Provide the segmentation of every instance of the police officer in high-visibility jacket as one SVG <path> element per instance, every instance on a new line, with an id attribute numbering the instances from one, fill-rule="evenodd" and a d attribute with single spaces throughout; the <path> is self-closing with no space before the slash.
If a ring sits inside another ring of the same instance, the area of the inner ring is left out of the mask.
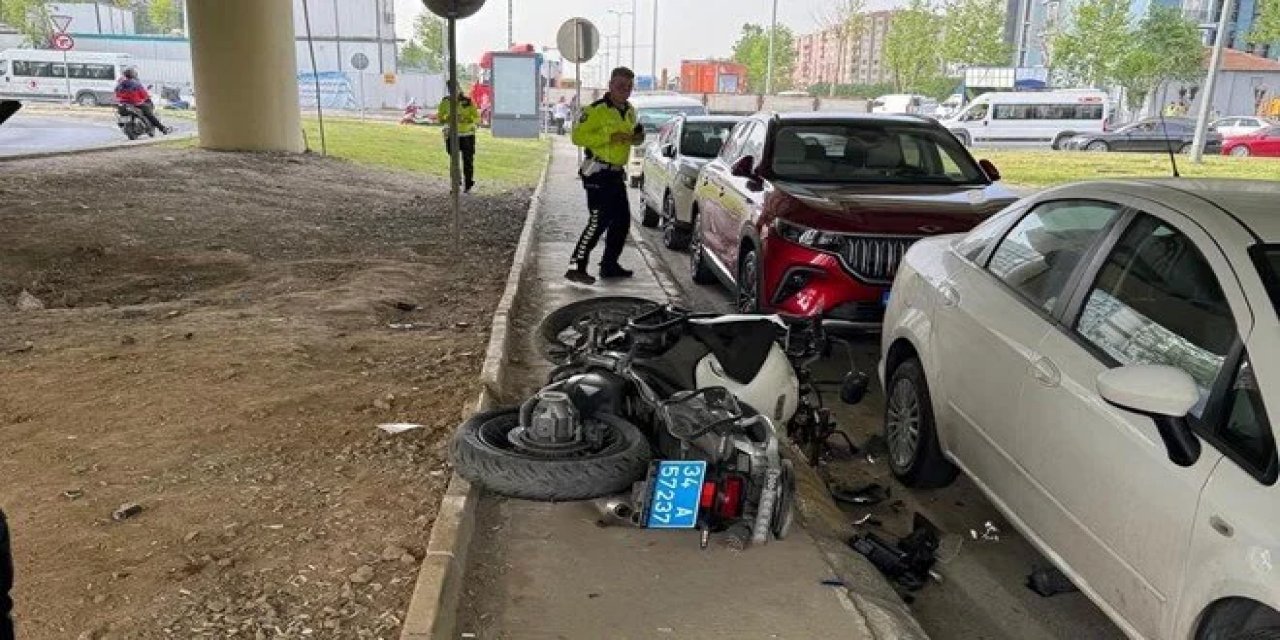
<path id="1" fill-rule="evenodd" d="M 608 94 L 584 109 L 572 133 L 573 142 L 584 149 L 584 159 L 580 172 L 587 195 L 589 220 L 575 248 L 566 279 L 583 284 L 595 284 L 595 279 L 587 271 L 590 254 L 602 235 L 606 236 L 604 253 L 600 263 L 600 278 L 630 278 L 634 273 L 618 263 L 630 226 L 630 210 L 625 181 L 625 166 L 629 159 L 632 146 L 643 144 L 645 137 L 643 127 L 638 124 L 636 111 L 628 101 L 634 86 L 634 72 L 624 67 L 612 70 Z"/>
<path id="2" fill-rule="evenodd" d="M 469 193 L 474 186 L 474 158 L 476 150 L 476 132 L 481 119 L 480 112 L 471 99 L 464 94 L 458 93 L 459 108 L 458 121 L 459 151 L 462 159 L 464 176 L 464 190 Z M 446 96 L 439 105 L 437 113 L 438 122 L 444 127 L 445 145 L 447 153 L 452 154 L 449 131 L 452 104 L 450 97 Z M 451 92 L 457 90 L 451 80 L 448 85 Z"/>

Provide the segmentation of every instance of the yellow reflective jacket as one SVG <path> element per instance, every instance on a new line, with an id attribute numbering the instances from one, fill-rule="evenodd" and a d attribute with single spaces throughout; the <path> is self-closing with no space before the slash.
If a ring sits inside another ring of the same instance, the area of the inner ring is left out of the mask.
<path id="1" fill-rule="evenodd" d="M 636 143 L 634 138 L 622 143 L 614 143 L 610 140 L 615 133 L 625 133 L 632 136 L 637 136 L 637 115 L 635 109 L 628 102 L 622 110 L 612 106 L 606 96 L 585 108 L 572 132 L 572 140 L 575 145 L 582 147 L 599 161 L 618 166 L 626 165 L 629 159 L 631 147 Z M 641 128 L 638 135 L 644 136 Z"/>
<path id="2" fill-rule="evenodd" d="M 474 135 L 480 122 L 480 112 L 471 99 L 463 95 L 459 95 L 458 132 L 460 136 Z M 451 100 L 447 95 L 441 102 L 438 108 L 437 115 L 439 123 L 447 129 L 450 125 L 451 109 Z"/>

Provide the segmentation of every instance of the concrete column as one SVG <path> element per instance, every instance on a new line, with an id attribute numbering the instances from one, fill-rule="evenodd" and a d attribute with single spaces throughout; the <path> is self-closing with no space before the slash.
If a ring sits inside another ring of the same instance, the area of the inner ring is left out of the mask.
<path id="1" fill-rule="evenodd" d="M 197 92 L 200 147 L 217 150 L 302 152 L 305 148 L 301 128 L 292 0 L 189 0 L 188 5 L 195 88 Z"/>

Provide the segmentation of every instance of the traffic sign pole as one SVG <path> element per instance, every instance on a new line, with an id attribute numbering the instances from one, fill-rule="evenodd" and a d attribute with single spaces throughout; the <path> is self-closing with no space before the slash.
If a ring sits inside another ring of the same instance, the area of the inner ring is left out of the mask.
<path id="1" fill-rule="evenodd" d="M 70 75 L 68 50 L 74 46 L 74 41 L 67 32 L 73 17 L 62 15 L 49 16 L 56 32 L 53 42 L 57 48 L 62 50 L 64 63 L 63 69 L 67 96 L 67 106 L 70 107 L 73 103 L 72 89 Z"/>

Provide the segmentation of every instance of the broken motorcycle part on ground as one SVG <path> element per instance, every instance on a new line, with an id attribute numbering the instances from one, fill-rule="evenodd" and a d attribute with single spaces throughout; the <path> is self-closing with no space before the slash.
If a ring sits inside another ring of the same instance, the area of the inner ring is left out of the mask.
<path id="1" fill-rule="evenodd" d="M 937 561 L 936 554 L 939 544 L 938 529 L 920 514 L 915 514 L 912 532 L 893 545 L 873 532 L 855 536 L 848 541 L 849 546 L 872 562 L 880 572 L 908 591 L 918 591 L 930 578 L 941 581 L 941 576 L 931 570 Z"/>
<path id="2" fill-rule="evenodd" d="M 871 483 L 854 489 L 844 489 L 837 487 L 829 487 L 829 491 L 833 498 L 840 502 L 862 506 L 870 506 L 882 503 L 890 497 L 891 490 L 877 483 Z"/>
<path id="3" fill-rule="evenodd" d="M 1055 567 L 1049 566 L 1035 569 L 1028 575 L 1026 585 L 1032 591 L 1043 597 L 1051 597 L 1059 594 L 1079 591 L 1078 587 L 1060 570 Z"/>

